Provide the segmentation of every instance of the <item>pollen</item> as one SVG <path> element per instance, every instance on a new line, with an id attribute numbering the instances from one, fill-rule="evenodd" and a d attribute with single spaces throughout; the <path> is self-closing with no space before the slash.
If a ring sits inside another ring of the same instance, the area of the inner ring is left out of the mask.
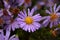
<path id="1" fill-rule="evenodd" d="M 53 21 L 59 17 L 55 14 L 57 13 L 53 13 L 49 16 L 51 16 L 50 20 Z"/>
<path id="2" fill-rule="evenodd" d="M 25 20 L 26 24 L 32 24 L 33 23 L 33 19 L 32 18 L 28 16 L 28 17 L 25 18 Z"/>

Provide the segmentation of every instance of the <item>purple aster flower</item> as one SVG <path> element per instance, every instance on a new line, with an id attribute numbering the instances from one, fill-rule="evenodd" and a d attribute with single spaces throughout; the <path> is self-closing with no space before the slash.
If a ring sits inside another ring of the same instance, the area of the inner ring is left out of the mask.
<path id="1" fill-rule="evenodd" d="M 50 22 L 50 28 L 52 28 L 52 26 L 57 26 L 59 23 L 60 12 L 58 12 L 60 8 L 60 4 L 56 9 L 56 3 L 53 8 L 51 7 L 50 6 L 50 11 L 48 10 L 46 10 L 46 14 L 47 13 L 50 15 L 48 16 L 43 17 L 45 18 L 45 21 L 43 23 L 44 26 L 47 26 Z M 53 9 L 53 10 L 52 11 L 52 9 Z"/>
<path id="2" fill-rule="evenodd" d="M 3 30 L 0 30 L 0 40 L 19 40 L 18 36 L 14 35 L 10 36 L 10 31 L 8 30 L 7 29 L 6 34 L 5 36 Z"/>
<path id="3" fill-rule="evenodd" d="M 4 0 L 3 0 L 4 6 L 6 8 L 2 9 L 1 8 L 0 14 L 1 12 L 1 17 L 4 21 L 7 25 L 8 24 L 11 17 L 13 17 L 12 13 L 9 11 L 10 7 L 10 5 Z"/>
<path id="4" fill-rule="evenodd" d="M 17 21 L 20 26 L 20 28 L 21 28 L 26 31 L 31 32 L 37 31 L 35 30 L 37 29 L 38 30 L 41 26 L 42 25 L 38 22 L 43 19 L 42 18 L 40 15 L 40 14 L 33 15 L 34 11 L 34 7 L 30 12 L 30 9 L 28 9 L 28 14 L 24 9 L 24 12 L 21 11 L 19 15 L 18 13 L 18 16 Z"/>
<path id="5" fill-rule="evenodd" d="M 9 24 L 10 20 L 13 16 L 11 12 L 7 9 L 3 9 L 2 13 L 4 14 L 0 17 L 3 19 L 4 23 Z"/>
<path id="6" fill-rule="evenodd" d="M 13 14 L 12 16 L 13 13 L 9 11 L 10 5 L 4 0 L 3 0 L 4 4 L 4 8 L 5 7 L 2 12 L 3 14 L 1 18 L 3 19 L 5 24 L 6 24 L 4 27 L 4 29 L 9 29 L 9 27 L 11 31 L 11 27 L 14 32 L 15 28 L 20 28 L 16 25 L 18 25 L 15 19 L 14 20 L 15 21 L 11 21 L 11 19 L 13 19 Z"/>
<path id="7" fill-rule="evenodd" d="M 6 25 L 12 24 L 10 22 L 12 21 L 10 21 L 12 17 L 13 19 L 13 15 L 11 15 L 12 13 L 7 9 L 2 9 L 2 10 L 1 14 L 2 12 L 0 19 L 0 26 L 2 26 L 2 28 L 7 29 L 9 27 Z"/>
<path id="8" fill-rule="evenodd" d="M 15 31 L 15 29 L 19 28 L 19 25 L 16 19 L 11 19 L 10 22 L 9 26 L 8 24 L 8 29 L 12 30 L 11 29 L 14 31 Z"/>
<path id="9" fill-rule="evenodd" d="M 8 16 L 4 16 L 2 17 L 4 20 L 5 25 L 3 26 L 4 30 L 8 29 L 11 30 L 12 28 L 12 31 L 15 31 L 15 29 L 19 28 L 19 25 L 17 21 L 16 22 L 16 18 L 14 19 Z"/>

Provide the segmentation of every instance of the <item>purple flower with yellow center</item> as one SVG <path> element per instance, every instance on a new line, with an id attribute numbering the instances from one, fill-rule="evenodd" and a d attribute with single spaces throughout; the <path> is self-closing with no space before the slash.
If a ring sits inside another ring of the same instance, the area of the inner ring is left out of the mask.
<path id="1" fill-rule="evenodd" d="M 16 35 L 10 36 L 10 31 L 8 30 L 6 31 L 6 35 L 4 35 L 4 33 L 2 29 L 0 31 L 0 40 L 19 40 L 18 35 L 17 37 Z"/>
<path id="2" fill-rule="evenodd" d="M 40 14 L 33 15 L 34 11 L 34 7 L 30 12 L 30 9 L 28 9 L 28 14 L 24 9 L 24 12 L 21 11 L 19 15 L 18 13 L 18 16 L 17 21 L 20 26 L 20 28 L 21 28 L 26 31 L 31 32 L 37 31 L 35 30 L 37 29 L 38 30 L 41 26 L 42 25 L 38 22 L 40 21 L 42 17 L 41 18 Z"/>
<path id="3" fill-rule="evenodd" d="M 60 8 L 60 5 L 56 8 L 57 5 L 55 4 L 53 8 L 50 7 L 50 11 L 48 10 L 46 10 L 46 14 L 47 13 L 50 15 L 48 16 L 43 17 L 45 18 L 45 21 L 43 23 L 44 26 L 47 26 L 50 22 L 50 28 L 52 28 L 52 26 L 57 26 L 59 23 L 60 12 L 58 12 Z M 53 10 L 52 11 L 52 9 L 53 9 Z"/>

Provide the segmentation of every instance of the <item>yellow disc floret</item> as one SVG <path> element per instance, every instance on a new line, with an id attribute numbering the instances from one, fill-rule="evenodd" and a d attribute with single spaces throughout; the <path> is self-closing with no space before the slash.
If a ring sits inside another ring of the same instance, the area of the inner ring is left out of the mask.
<path id="1" fill-rule="evenodd" d="M 28 15 L 25 19 L 26 24 L 32 24 L 33 23 L 33 19 L 29 16 Z"/>

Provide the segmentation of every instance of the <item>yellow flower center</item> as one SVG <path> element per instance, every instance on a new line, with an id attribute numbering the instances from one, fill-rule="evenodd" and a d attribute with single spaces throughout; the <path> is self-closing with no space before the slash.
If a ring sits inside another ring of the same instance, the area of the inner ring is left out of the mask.
<path id="1" fill-rule="evenodd" d="M 32 24 L 33 23 L 33 19 L 32 18 L 28 16 L 28 17 L 25 18 L 25 20 L 26 24 Z"/>
<path id="2" fill-rule="evenodd" d="M 49 16 L 51 16 L 50 20 L 53 21 L 59 17 L 55 14 L 57 13 L 53 13 Z"/>

